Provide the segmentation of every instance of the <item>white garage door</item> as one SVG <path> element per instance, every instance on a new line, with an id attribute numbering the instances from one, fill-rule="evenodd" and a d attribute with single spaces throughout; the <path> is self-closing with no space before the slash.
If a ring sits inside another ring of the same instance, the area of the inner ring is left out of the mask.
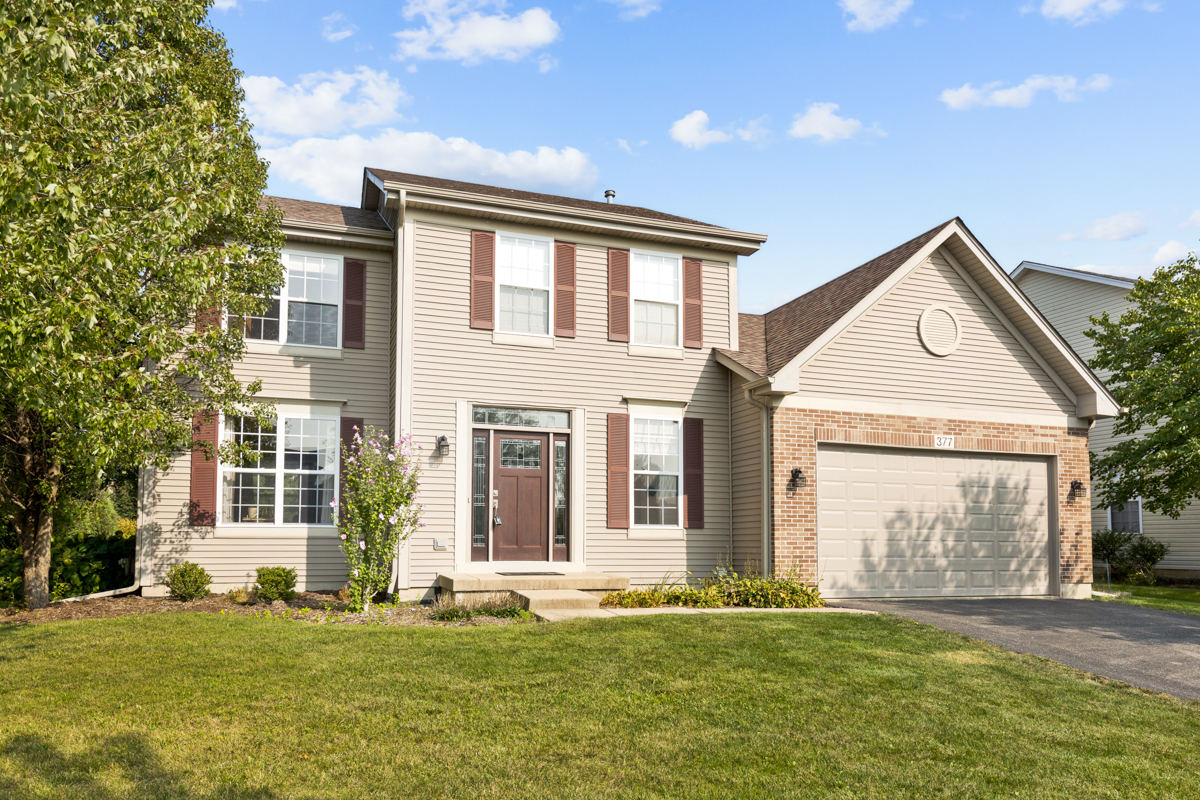
<path id="1" fill-rule="evenodd" d="M 818 569 L 822 594 L 830 597 L 967 596 L 1050 594 L 1049 465 L 1044 457 L 971 455 L 922 450 L 821 445 L 818 456 Z"/>

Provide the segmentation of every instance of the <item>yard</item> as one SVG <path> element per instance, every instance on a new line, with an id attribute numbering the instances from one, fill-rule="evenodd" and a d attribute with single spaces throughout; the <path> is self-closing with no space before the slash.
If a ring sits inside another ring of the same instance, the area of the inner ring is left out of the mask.
<path id="1" fill-rule="evenodd" d="M 1200 707 L 1093 680 L 1062 666 L 894 618 L 791 614 L 632 618 L 485 628 L 401 628 L 329 626 L 238 616 L 171 614 L 0 627 L 0 796 L 7 798 L 185 798 L 608 797 L 1180 797 L 1200 795 Z"/>
<path id="2" fill-rule="evenodd" d="M 1200 615 L 1200 586 L 1144 586 L 1113 583 L 1111 590 L 1115 592 L 1130 592 L 1132 597 L 1112 598 L 1099 598 L 1106 602 L 1115 602 L 1195 615 Z M 1108 586 L 1098 581 L 1096 588 L 1108 592 Z"/>

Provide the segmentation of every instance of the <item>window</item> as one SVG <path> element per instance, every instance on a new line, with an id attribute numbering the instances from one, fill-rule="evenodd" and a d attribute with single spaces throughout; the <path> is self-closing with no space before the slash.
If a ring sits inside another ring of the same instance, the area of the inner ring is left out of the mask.
<path id="1" fill-rule="evenodd" d="M 1109 529 L 1138 534 L 1142 533 L 1141 504 L 1140 498 L 1130 500 L 1125 504 L 1123 510 L 1114 505 L 1109 508 Z"/>
<path id="2" fill-rule="evenodd" d="M 567 548 L 567 442 L 558 436 L 554 439 L 554 548 Z"/>
<path id="3" fill-rule="evenodd" d="M 336 494 L 338 462 L 340 448 L 337 419 L 285 417 L 280 425 L 261 426 L 251 417 L 226 417 L 223 432 L 228 440 L 247 445 L 255 456 L 237 464 L 222 464 L 222 522 L 226 524 L 332 524 L 331 503 Z"/>
<path id="4" fill-rule="evenodd" d="M 486 547 L 487 541 L 488 521 L 488 434 L 483 431 L 476 431 L 473 436 L 472 547 Z"/>
<path id="5" fill-rule="evenodd" d="M 509 427 L 526 427 L 564 429 L 570 428 L 570 412 L 484 407 L 473 407 L 473 423 Z"/>
<path id="6" fill-rule="evenodd" d="M 498 331 L 545 335 L 550 334 L 551 241 L 498 233 L 496 255 L 498 298 Z"/>
<path id="7" fill-rule="evenodd" d="M 230 328 L 241 327 L 245 339 L 250 340 L 335 348 L 339 347 L 342 261 L 337 257 L 284 251 L 283 261 L 286 272 L 286 291 L 276 291 L 270 295 L 268 308 L 261 314 L 240 318 L 230 314 L 227 324 Z M 286 320 L 285 335 L 281 340 L 282 324 Z"/>
<path id="8" fill-rule="evenodd" d="M 634 318 L 633 344 L 679 347 L 680 293 L 680 260 L 678 256 L 631 251 L 632 268 L 631 283 Z"/>
<path id="9" fill-rule="evenodd" d="M 679 511 L 681 449 L 680 420 L 648 418 L 633 418 L 633 460 L 634 524 L 641 526 L 665 526 L 676 527 L 680 524 Z"/>

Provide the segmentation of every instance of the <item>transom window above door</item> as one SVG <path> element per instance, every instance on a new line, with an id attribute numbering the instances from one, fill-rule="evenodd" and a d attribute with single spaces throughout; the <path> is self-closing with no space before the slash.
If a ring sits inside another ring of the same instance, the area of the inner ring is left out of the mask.
<path id="1" fill-rule="evenodd" d="M 550 292 L 551 288 L 551 240 L 538 238 L 498 233 L 496 251 L 498 331 L 542 335 L 549 335 L 551 322 Z"/>
<path id="2" fill-rule="evenodd" d="M 570 413 L 565 411 L 551 411 L 532 409 L 504 408 L 475 406 L 473 410 L 472 417 L 474 423 L 486 425 L 509 427 L 524 427 L 545 428 L 566 430 L 570 428 Z"/>
<path id="3" fill-rule="evenodd" d="M 339 348 L 339 320 L 341 300 L 342 261 L 340 257 L 284 251 L 283 262 L 286 272 L 284 292 L 276 290 L 268 297 L 268 306 L 262 314 L 240 318 L 230 315 L 228 321 L 231 328 L 241 326 L 245 340 L 275 342 L 331 348 Z"/>
<path id="4" fill-rule="evenodd" d="M 633 343 L 660 346 L 679 347 L 680 291 L 680 258 L 673 255 L 635 251 L 631 252 L 631 298 L 633 302 Z"/>

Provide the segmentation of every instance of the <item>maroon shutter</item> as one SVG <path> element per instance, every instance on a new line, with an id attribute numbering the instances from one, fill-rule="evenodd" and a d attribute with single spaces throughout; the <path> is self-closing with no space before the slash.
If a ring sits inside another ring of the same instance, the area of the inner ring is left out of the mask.
<path id="1" fill-rule="evenodd" d="M 703 307 L 702 290 L 703 277 L 702 262 L 697 259 L 685 259 L 683 259 L 683 345 L 689 348 L 703 348 Z"/>
<path id="2" fill-rule="evenodd" d="M 685 417 L 683 421 L 683 455 L 684 521 L 684 527 L 691 529 L 704 529 L 704 422 L 702 418 L 694 417 Z"/>
<path id="3" fill-rule="evenodd" d="M 576 245 L 569 243 L 555 241 L 555 336 L 576 337 Z"/>
<path id="4" fill-rule="evenodd" d="M 608 514 L 607 525 L 611 528 L 630 528 L 630 480 L 629 476 L 630 462 L 629 452 L 630 442 L 630 416 L 625 414 L 608 414 Z"/>
<path id="5" fill-rule="evenodd" d="M 363 418 L 344 417 L 340 418 L 340 437 L 341 443 L 344 447 L 340 450 L 341 456 L 339 463 L 339 478 L 344 474 L 346 450 L 351 447 L 356 433 L 362 436 L 364 425 Z M 344 490 L 344 484 L 340 484 L 338 501 L 343 511 L 342 497 Z"/>
<path id="6" fill-rule="evenodd" d="M 609 249 L 609 341 L 630 342 L 630 255 L 629 250 Z"/>
<path id="7" fill-rule="evenodd" d="M 193 526 L 215 526 L 216 516 L 218 463 L 216 453 L 218 438 L 218 416 L 212 413 L 194 414 L 193 423 L 193 446 L 191 457 L 189 524 Z M 211 455 L 195 443 L 209 443 L 212 448 Z"/>
<path id="8" fill-rule="evenodd" d="M 211 326 L 220 326 L 220 309 L 217 305 L 198 309 L 196 317 L 196 328 L 197 332 L 202 332 Z"/>
<path id="9" fill-rule="evenodd" d="M 343 289 L 343 317 L 342 344 L 343 348 L 365 349 L 365 325 L 366 261 L 346 258 L 344 262 Z"/>
<path id="10" fill-rule="evenodd" d="M 471 295 L 470 328 L 494 329 L 495 257 L 495 233 L 487 231 L 471 231 Z"/>

